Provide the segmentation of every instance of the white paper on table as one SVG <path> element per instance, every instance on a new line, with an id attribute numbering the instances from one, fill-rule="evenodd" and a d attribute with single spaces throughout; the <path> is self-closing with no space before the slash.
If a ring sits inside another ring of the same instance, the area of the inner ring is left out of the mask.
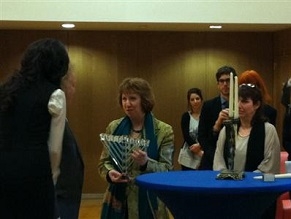
<path id="1" fill-rule="evenodd" d="M 284 174 L 277 174 L 273 175 L 275 176 L 275 179 L 280 179 L 291 178 L 291 173 L 288 173 Z M 254 176 L 254 179 L 263 179 L 263 176 Z"/>

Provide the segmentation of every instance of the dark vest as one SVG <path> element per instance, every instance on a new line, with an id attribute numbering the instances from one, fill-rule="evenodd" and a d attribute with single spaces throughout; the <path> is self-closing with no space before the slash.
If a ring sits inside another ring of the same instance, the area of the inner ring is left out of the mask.
<path id="1" fill-rule="evenodd" d="M 51 176 L 51 172 L 47 141 L 49 135 L 51 116 L 48 110 L 48 102 L 51 95 L 57 87 L 47 82 L 38 82 L 30 87 L 19 91 L 15 99 L 15 103 L 9 111 L 0 113 L 0 161 L 1 171 L 5 177 L 10 177 L 14 178 L 34 176 Z"/>

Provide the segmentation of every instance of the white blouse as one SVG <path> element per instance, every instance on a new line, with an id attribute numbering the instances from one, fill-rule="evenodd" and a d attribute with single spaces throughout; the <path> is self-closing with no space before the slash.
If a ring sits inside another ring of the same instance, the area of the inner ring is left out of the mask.
<path id="1" fill-rule="evenodd" d="M 52 117 L 51 121 L 49 137 L 48 142 L 49 151 L 51 164 L 52 174 L 54 184 L 58 183 L 57 182 L 57 179 L 60 173 L 60 166 L 62 150 L 62 146 L 64 130 L 65 126 L 66 114 L 66 100 L 64 92 L 60 89 L 56 89 L 52 94 L 49 100 L 48 105 L 48 110 Z"/>

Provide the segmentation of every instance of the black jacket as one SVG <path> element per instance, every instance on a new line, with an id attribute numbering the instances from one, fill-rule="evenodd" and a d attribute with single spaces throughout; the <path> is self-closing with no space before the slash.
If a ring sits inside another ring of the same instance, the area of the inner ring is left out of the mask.
<path id="1" fill-rule="evenodd" d="M 73 134 L 70 128 L 68 122 L 66 122 L 63 141 L 62 157 L 60 167 L 60 175 L 58 178 L 56 186 L 56 192 L 57 198 L 68 199 L 75 199 L 79 201 L 81 200 L 82 189 L 83 185 L 84 173 L 84 166 L 82 158 L 77 143 Z"/>
<path id="2" fill-rule="evenodd" d="M 216 148 L 216 144 L 218 137 L 218 133 L 214 133 L 213 131 L 213 127 L 217 119 L 219 114 L 222 109 L 220 96 L 218 96 L 210 100 L 204 102 L 201 112 L 200 117 L 198 129 L 198 141 L 200 144 L 204 152 L 201 162 L 200 167 L 200 169 L 207 170 L 211 170 L 213 169 L 213 165 L 214 155 Z"/>

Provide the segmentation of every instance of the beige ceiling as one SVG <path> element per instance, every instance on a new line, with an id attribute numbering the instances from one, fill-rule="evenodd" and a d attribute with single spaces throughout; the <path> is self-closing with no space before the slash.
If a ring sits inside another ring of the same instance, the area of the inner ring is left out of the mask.
<path id="1" fill-rule="evenodd" d="M 76 22 L 76 27 L 72 30 L 96 30 L 103 31 L 108 30 L 112 31 L 116 30 L 121 31 L 191 31 L 198 32 L 213 31 L 220 32 L 218 31 L 229 32 L 237 31 L 252 32 L 274 32 L 291 28 L 291 24 L 222 24 L 223 28 L 221 29 L 209 29 L 209 25 L 213 25 L 214 24 L 200 23 L 112 23 L 108 22 L 104 23 L 96 22 Z M 40 22 L 18 21 L 0 21 L 0 30 L 6 30 L 4 29 L 15 30 L 58 30 L 62 29 L 60 22 Z"/>

